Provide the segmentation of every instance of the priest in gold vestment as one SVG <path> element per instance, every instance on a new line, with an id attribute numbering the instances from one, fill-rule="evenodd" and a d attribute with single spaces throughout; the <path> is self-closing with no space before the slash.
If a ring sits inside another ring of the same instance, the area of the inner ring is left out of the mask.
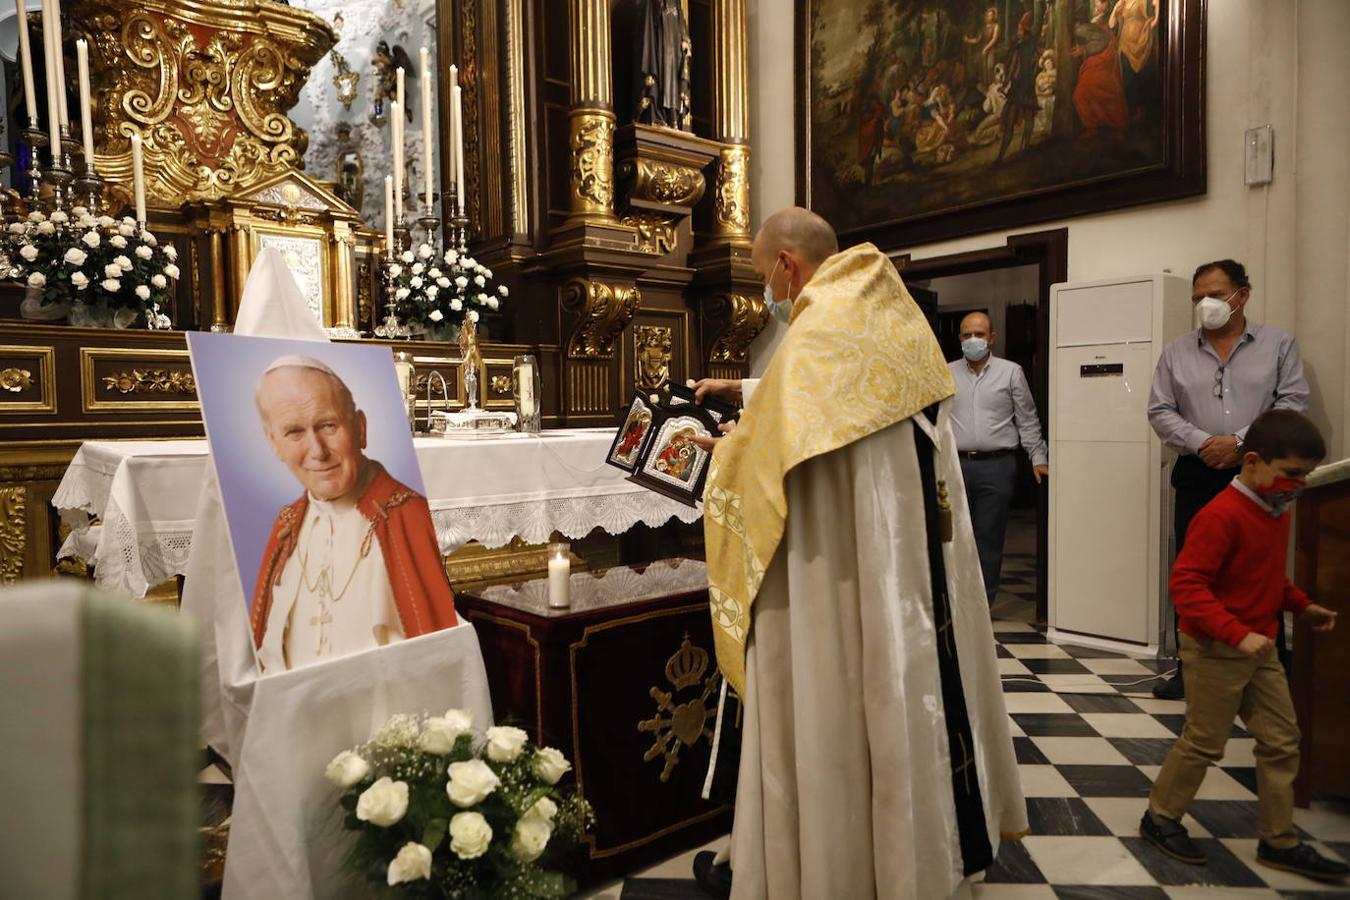
<path id="1" fill-rule="evenodd" d="M 947 898 L 991 864 L 1001 839 L 1022 836 L 1027 822 L 977 556 L 946 403 L 955 390 L 935 337 L 888 258 L 869 243 L 815 261 L 797 251 L 830 226 L 807 210 L 789 209 L 771 218 L 757 237 L 751 258 L 773 295 L 793 299 L 790 326 L 735 429 L 717 443 L 704 500 L 711 607 L 719 666 L 744 703 L 744 726 L 730 855 L 732 898 Z"/>

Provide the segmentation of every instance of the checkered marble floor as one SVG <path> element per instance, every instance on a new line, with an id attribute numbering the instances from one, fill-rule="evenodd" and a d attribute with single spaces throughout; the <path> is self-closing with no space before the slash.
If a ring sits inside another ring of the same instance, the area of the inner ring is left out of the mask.
<path id="1" fill-rule="evenodd" d="M 999 662 L 1032 832 L 1024 841 L 1004 843 L 994 866 L 973 889 L 974 897 L 995 900 L 1061 900 L 1115 898 L 1132 900 L 1199 900 L 1203 898 L 1250 900 L 1350 897 L 1350 883 L 1330 886 L 1258 865 L 1254 859 L 1258 839 L 1254 739 L 1236 723 L 1223 760 L 1208 773 L 1185 825 L 1210 858 L 1207 866 L 1193 867 L 1165 857 L 1144 843 L 1136 831 L 1153 780 L 1184 721 L 1184 702 L 1153 699 L 1149 690 L 1158 673 L 1170 670 L 1166 661 L 1141 660 L 1103 651 L 1050 643 L 1040 629 L 1022 622 L 995 620 Z M 703 897 L 690 877 L 692 852 L 586 896 L 611 900 L 668 900 Z M 1296 810 L 1295 820 L 1305 837 L 1327 855 L 1350 860 L 1350 806 L 1317 802 L 1308 810 Z"/>

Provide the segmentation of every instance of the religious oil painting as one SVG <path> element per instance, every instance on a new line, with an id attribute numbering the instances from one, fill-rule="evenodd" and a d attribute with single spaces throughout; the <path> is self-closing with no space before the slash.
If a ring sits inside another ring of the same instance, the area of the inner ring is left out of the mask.
<path id="1" fill-rule="evenodd" d="M 191 332 L 188 341 L 228 530 L 258 662 L 264 676 L 380 646 L 455 623 L 452 602 L 389 348 Z"/>
<path id="2" fill-rule="evenodd" d="M 1205 191 L 1203 102 L 1204 0 L 811 0 L 798 6 L 799 199 L 830 221 L 846 241 L 873 240 L 885 249 L 1201 193 Z"/>
<path id="3" fill-rule="evenodd" d="M 635 470 L 652 422 L 652 407 L 644 394 L 639 391 L 635 395 L 608 455 L 607 462 L 630 473 Z"/>

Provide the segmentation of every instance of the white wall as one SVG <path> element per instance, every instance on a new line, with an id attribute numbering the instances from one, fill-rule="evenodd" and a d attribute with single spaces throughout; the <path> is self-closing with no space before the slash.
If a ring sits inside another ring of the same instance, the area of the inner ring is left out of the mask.
<path id="1" fill-rule="evenodd" d="M 937 293 L 939 310 L 988 307 L 992 328 L 996 335 L 992 350 L 995 356 L 1006 356 L 1006 308 L 1009 304 L 1025 302 L 1036 303 L 1039 286 L 1039 270 L 1037 266 L 1024 266 L 929 279 L 926 286 Z"/>
<path id="2" fill-rule="evenodd" d="M 1350 28 L 1350 3 L 1343 0 L 1225 0 L 1208 4 L 1207 93 L 1208 191 L 1203 197 L 1053 222 L 911 248 L 915 259 L 1001 245 L 1010 233 L 1069 227 L 1069 278 L 1077 282 L 1161 270 L 1189 276 L 1198 263 L 1229 256 L 1247 264 L 1253 283 L 1250 317 L 1296 333 L 1315 394 L 1311 413 L 1327 435 L 1333 457 L 1350 455 L 1346 432 L 1350 414 L 1350 318 L 1347 314 L 1347 286 L 1350 282 L 1350 132 L 1350 58 L 1342 49 Z M 783 0 L 749 0 L 752 105 L 751 138 L 757 159 L 752 168 L 752 218 L 790 203 L 794 196 L 794 155 L 788 127 L 793 115 L 792 18 Z M 1275 129 L 1275 177 L 1270 186 L 1247 188 L 1243 176 L 1244 130 L 1268 123 Z"/>

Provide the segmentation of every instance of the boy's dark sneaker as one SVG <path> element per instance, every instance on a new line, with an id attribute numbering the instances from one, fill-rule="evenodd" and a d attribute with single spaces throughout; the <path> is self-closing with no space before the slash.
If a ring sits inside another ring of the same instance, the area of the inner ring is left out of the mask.
<path id="1" fill-rule="evenodd" d="M 1152 693 L 1155 698 L 1167 700 L 1183 700 L 1185 696 L 1184 682 L 1179 671 L 1168 679 L 1155 682 L 1152 688 Z"/>
<path id="2" fill-rule="evenodd" d="M 1338 881 L 1350 874 L 1350 866 L 1322 855 L 1309 844 L 1303 843 L 1284 849 L 1273 848 L 1262 840 L 1257 847 L 1257 861 L 1264 866 L 1292 872 L 1320 881 Z"/>
<path id="3" fill-rule="evenodd" d="M 716 854 L 712 851 L 702 851 L 695 855 L 693 863 L 693 871 L 697 885 L 707 894 L 720 900 L 728 900 L 731 891 L 732 875 L 729 863 L 715 863 Z"/>
<path id="4" fill-rule="evenodd" d="M 1168 819 L 1156 820 L 1149 810 L 1145 810 L 1139 829 L 1140 834 L 1146 841 L 1165 854 L 1180 861 L 1194 865 L 1203 865 L 1206 861 L 1205 853 L 1189 837 L 1187 829 L 1178 822 Z"/>

